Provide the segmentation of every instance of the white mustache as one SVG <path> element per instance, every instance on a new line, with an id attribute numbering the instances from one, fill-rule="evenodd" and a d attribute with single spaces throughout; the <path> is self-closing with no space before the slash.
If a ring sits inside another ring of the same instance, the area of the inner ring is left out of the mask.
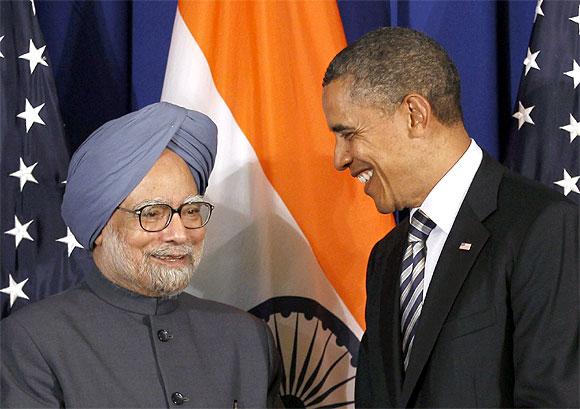
<path id="1" fill-rule="evenodd" d="M 166 246 L 155 249 L 147 253 L 148 256 L 160 257 L 169 256 L 174 256 L 178 257 L 191 256 L 193 255 L 193 246 L 181 245 L 179 246 Z"/>

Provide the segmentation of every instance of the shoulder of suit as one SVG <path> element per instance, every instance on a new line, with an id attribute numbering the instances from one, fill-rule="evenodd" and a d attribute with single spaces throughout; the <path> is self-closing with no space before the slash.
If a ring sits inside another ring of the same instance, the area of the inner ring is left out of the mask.
<path id="1" fill-rule="evenodd" d="M 392 229 L 381 239 L 373 246 L 371 253 L 371 257 L 376 256 L 386 251 L 389 251 L 391 247 L 395 245 L 401 238 L 401 237 L 405 237 L 405 233 L 407 229 L 408 221 L 404 220 Z"/>
<path id="2" fill-rule="evenodd" d="M 82 310 L 92 304 L 91 299 L 95 297 L 84 282 L 82 282 L 69 289 L 54 295 L 49 296 L 43 299 L 24 306 L 13 312 L 7 317 L 0 321 L 0 333 L 2 333 L 3 339 L 18 342 L 23 341 L 7 335 L 23 331 L 35 339 L 42 338 L 44 334 L 61 330 L 63 325 L 70 321 L 72 315 L 77 314 Z"/>
<path id="3" fill-rule="evenodd" d="M 521 212 L 524 214 L 537 214 L 541 213 L 547 208 L 557 208 L 565 212 L 578 213 L 578 208 L 575 203 L 559 192 L 544 185 L 538 182 L 527 178 L 508 170 L 506 171 L 502 180 L 498 194 L 498 206 L 507 205 L 515 212 Z"/>
<path id="4" fill-rule="evenodd" d="M 43 321 L 61 313 L 69 311 L 79 305 L 85 304 L 89 302 L 89 298 L 94 296 L 84 281 L 74 286 L 57 294 L 51 295 L 43 299 L 26 305 L 16 310 L 0 322 L 4 323 L 14 320 L 23 320 L 29 322 L 35 320 Z"/>

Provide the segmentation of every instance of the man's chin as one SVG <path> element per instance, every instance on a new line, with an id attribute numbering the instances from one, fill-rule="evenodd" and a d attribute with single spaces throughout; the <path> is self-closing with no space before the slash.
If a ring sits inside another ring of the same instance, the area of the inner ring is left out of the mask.
<path id="1" fill-rule="evenodd" d="M 151 297 L 165 297 L 177 295 L 181 292 L 189 285 L 195 269 L 194 265 L 191 263 L 182 268 L 171 268 L 162 263 L 150 263 L 142 272 L 144 280 L 148 283 L 146 286 Z"/>
<path id="2" fill-rule="evenodd" d="M 385 201 L 372 197 L 375 204 L 375 206 L 378 212 L 382 214 L 388 214 L 392 213 L 397 210 L 394 204 L 392 203 L 386 203 Z"/>
<path id="3" fill-rule="evenodd" d="M 174 296 L 184 291 L 189 284 L 200 263 L 203 250 L 203 244 L 194 248 L 193 254 L 178 258 L 164 257 L 149 255 L 142 261 L 141 268 L 141 275 L 144 281 L 148 283 L 147 287 L 151 296 L 158 297 L 169 297 Z"/>

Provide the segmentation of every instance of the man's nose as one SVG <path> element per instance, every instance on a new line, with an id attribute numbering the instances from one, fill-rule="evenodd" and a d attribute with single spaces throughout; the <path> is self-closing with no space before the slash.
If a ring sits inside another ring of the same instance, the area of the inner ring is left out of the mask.
<path id="1" fill-rule="evenodd" d="M 334 158 L 334 166 L 336 170 L 341 171 L 347 169 L 350 165 L 352 161 L 352 156 L 350 151 L 350 147 L 348 141 L 344 140 L 344 138 L 337 136 L 335 141 Z"/>
<path id="2" fill-rule="evenodd" d="M 164 237 L 166 241 L 171 241 L 178 244 L 189 243 L 193 238 L 194 243 L 198 242 L 203 240 L 205 235 L 205 226 L 197 229 L 187 229 L 183 224 L 181 217 L 178 213 L 175 213 L 172 218 L 169 224 L 162 232 L 164 233 Z"/>

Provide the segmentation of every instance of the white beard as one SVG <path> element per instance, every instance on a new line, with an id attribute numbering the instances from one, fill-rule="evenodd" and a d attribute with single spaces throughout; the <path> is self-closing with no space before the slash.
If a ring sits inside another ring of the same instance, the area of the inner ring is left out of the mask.
<path id="1" fill-rule="evenodd" d="M 133 260 L 130 256 L 126 243 L 122 240 L 119 233 L 111 228 L 103 241 L 103 251 L 108 269 L 113 274 L 119 279 L 120 283 L 130 283 L 140 293 L 153 297 L 170 297 L 182 292 L 188 285 L 201 260 L 204 246 L 204 241 L 197 246 L 189 245 L 165 245 L 148 252 L 138 261 Z M 184 254 L 192 261 L 185 266 L 178 268 L 172 268 L 154 263 L 149 259 L 154 255 L 166 255 L 168 254 Z"/>

